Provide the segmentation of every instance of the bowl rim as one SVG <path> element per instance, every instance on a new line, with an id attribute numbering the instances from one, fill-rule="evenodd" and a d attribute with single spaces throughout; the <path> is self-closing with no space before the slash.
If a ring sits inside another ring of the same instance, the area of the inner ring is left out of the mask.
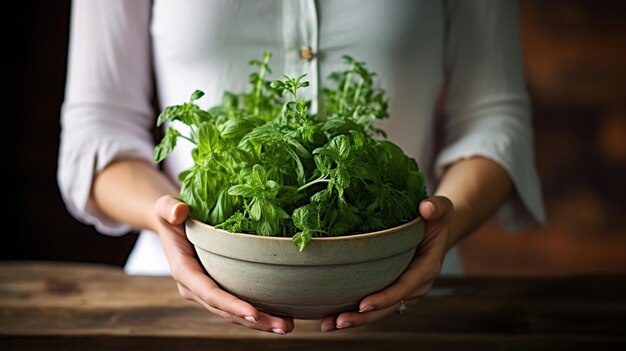
<path id="1" fill-rule="evenodd" d="M 350 240 L 366 239 L 372 237 L 382 236 L 404 230 L 406 228 L 411 227 L 424 220 L 419 214 L 417 217 L 410 221 L 406 222 L 394 227 L 371 232 L 354 234 L 323 237 L 315 237 L 311 238 L 311 241 L 318 241 L 323 242 L 327 241 Z M 217 228 L 198 219 L 190 217 L 185 222 L 193 221 L 195 225 L 206 227 L 211 230 L 244 238 L 264 240 L 292 241 L 292 237 L 270 236 L 264 236 L 256 234 L 244 233 L 235 233 L 222 229 Z"/>

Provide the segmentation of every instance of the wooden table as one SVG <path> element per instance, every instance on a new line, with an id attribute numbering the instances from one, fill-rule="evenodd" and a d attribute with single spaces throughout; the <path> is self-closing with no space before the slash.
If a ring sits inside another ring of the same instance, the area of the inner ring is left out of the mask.
<path id="1" fill-rule="evenodd" d="M 251 330 L 229 324 L 178 296 L 174 283 L 170 278 L 127 276 L 117 267 L 87 264 L 42 262 L 1 262 L 0 267 L 0 350 L 245 350 L 249 351 L 266 350 L 527 350 L 593 350 L 626 349 L 626 277 L 518 278 L 439 278 L 430 296 L 410 308 L 405 316 L 394 315 L 375 324 L 347 330 L 320 333 L 318 321 L 296 321 L 296 330 L 285 337 Z"/>

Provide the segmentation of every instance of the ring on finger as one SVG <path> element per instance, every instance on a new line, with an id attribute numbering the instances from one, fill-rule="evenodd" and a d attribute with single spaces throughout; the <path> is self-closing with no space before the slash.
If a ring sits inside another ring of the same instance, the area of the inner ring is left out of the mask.
<path id="1" fill-rule="evenodd" d="M 404 315 L 406 313 L 407 307 L 407 306 L 404 300 L 401 300 L 398 307 L 396 311 L 396 313 L 400 315 Z"/>

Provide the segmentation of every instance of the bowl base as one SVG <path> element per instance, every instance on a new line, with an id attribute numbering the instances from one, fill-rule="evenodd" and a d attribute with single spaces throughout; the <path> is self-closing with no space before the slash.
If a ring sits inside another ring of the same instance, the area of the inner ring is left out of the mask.
<path id="1" fill-rule="evenodd" d="M 310 306 L 303 305 L 293 306 L 291 305 L 265 304 L 253 301 L 248 301 L 260 311 L 272 315 L 280 317 L 287 317 L 297 319 L 312 320 L 321 319 L 325 316 L 350 311 L 358 311 L 358 303 L 349 303 L 334 305 L 328 305 L 318 306 L 314 305 Z"/>

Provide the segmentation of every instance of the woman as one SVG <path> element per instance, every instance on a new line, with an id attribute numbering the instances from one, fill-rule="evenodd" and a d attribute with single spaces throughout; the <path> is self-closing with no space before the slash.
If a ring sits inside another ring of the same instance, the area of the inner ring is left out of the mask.
<path id="1" fill-rule="evenodd" d="M 516 229 L 545 218 L 533 156 L 533 138 L 522 70 L 515 1 L 390 1 L 360 0 L 176 1 L 77 0 L 73 2 L 67 87 L 62 112 L 62 128 L 58 179 L 63 198 L 70 212 L 79 220 L 93 225 L 102 233 L 119 236 L 133 229 L 142 231 L 124 269 L 130 274 L 171 274 L 177 282 L 180 294 L 231 322 L 252 328 L 285 335 L 294 329 L 294 320 L 267 315 L 224 291 L 205 275 L 184 235 L 183 223 L 189 208 L 178 200 L 177 173 L 191 165 L 189 150 L 179 146 L 160 169 L 152 162 L 154 113 L 151 102 L 154 88 L 161 107 L 183 102 L 195 88 L 205 91 L 204 108 L 217 104 L 224 90 L 239 92 L 247 88 L 247 61 L 268 50 L 274 54 L 271 64 L 275 73 L 297 76 L 307 72 L 311 87 L 305 90 L 315 107 L 321 103 L 318 92 L 330 72 L 340 69 L 344 53 L 367 63 L 390 98 L 390 118 L 379 126 L 425 170 L 430 194 L 435 194 L 420 204 L 419 210 L 426 222 L 426 237 L 410 266 L 395 284 L 360 301 L 360 310 L 322 319 L 321 331 L 359 326 L 381 319 L 427 295 L 434 279 L 440 275 L 463 273 L 454 245 L 497 212 L 504 224 Z M 435 104 L 445 82 L 447 87 L 441 145 L 435 139 Z"/>

